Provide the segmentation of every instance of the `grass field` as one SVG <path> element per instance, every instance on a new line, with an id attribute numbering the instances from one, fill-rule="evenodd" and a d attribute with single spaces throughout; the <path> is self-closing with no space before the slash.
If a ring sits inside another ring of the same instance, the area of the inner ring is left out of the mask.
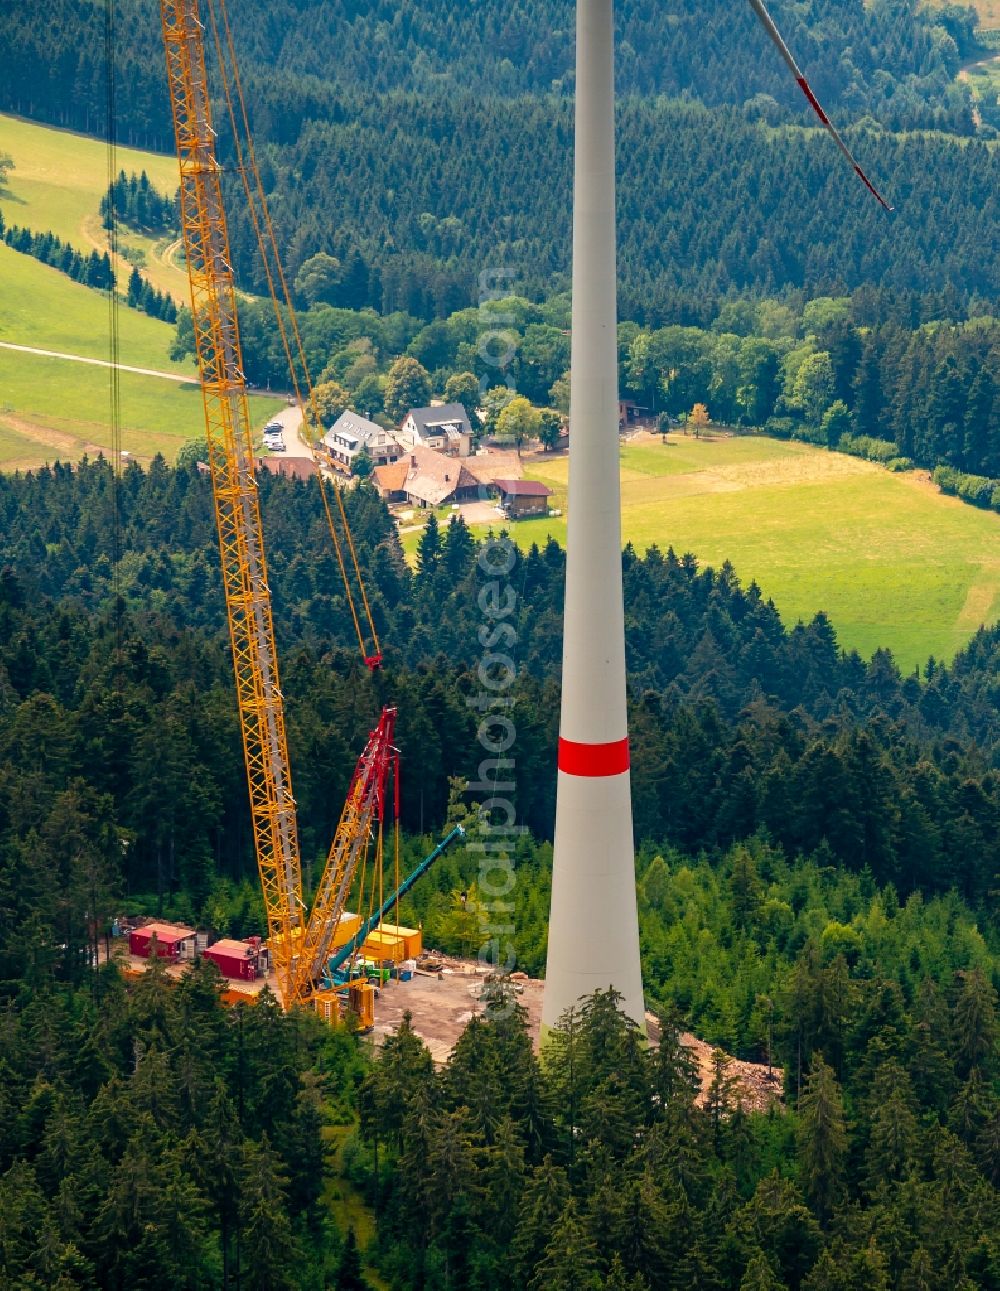
<path id="1" fill-rule="evenodd" d="M 106 295 L 71 280 L 55 269 L 0 243 L 0 340 L 93 358 L 108 358 L 108 307 Z M 120 362 L 129 365 L 194 375 L 196 367 L 191 359 L 179 364 L 169 359 L 169 349 L 174 333 L 174 327 L 121 304 L 119 310 L 120 340 Z"/>
<path id="2" fill-rule="evenodd" d="M 44 357 L 0 350 L 0 470 L 29 469 L 46 462 L 79 460 L 83 452 L 110 451 L 108 370 Z M 195 382 L 170 382 L 128 373 L 120 373 L 123 447 L 142 462 L 161 452 L 171 461 L 186 440 L 205 436 L 201 390 Z M 261 425 L 283 406 L 280 400 L 256 397 L 250 403 L 255 424 Z"/>
<path id="3" fill-rule="evenodd" d="M 1000 92 L 1000 53 L 995 53 L 977 62 L 966 66 L 960 74 L 960 78 L 966 80 L 970 86 L 976 99 L 982 102 L 995 102 Z"/>
<path id="4" fill-rule="evenodd" d="M 972 5 L 978 13 L 981 26 L 985 28 L 995 28 L 1000 27 L 1000 0 L 971 0 Z M 938 0 L 942 3 L 949 3 L 951 0 Z"/>
<path id="5" fill-rule="evenodd" d="M 54 460 L 75 461 L 84 453 L 110 449 L 108 370 L 62 360 L 0 350 L 0 470 L 28 469 Z M 98 211 L 106 180 L 104 145 L 97 141 L 0 115 L 0 152 L 9 152 L 16 162 L 7 189 L 0 189 L 0 207 L 7 221 L 54 232 L 81 250 L 104 244 Z M 184 441 L 204 434 L 202 404 L 193 359 L 178 363 L 168 357 L 174 328 L 121 304 L 119 362 L 131 366 L 178 373 L 178 383 L 122 372 L 123 447 L 143 461 L 160 451 L 171 461 Z M 0 341 L 98 359 L 108 358 L 108 308 L 105 296 L 0 243 Z M 157 186 L 168 191 L 177 184 L 174 159 L 120 148 L 117 163 L 127 171 L 145 169 Z M 159 263 L 154 242 L 129 235 L 131 243 L 144 245 L 149 257 L 145 276 L 180 295 L 187 291 L 184 271 Z M 263 424 L 282 403 L 259 397 L 252 402 L 254 421 Z"/>
<path id="6" fill-rule="evenodd" d="M 107 185 L 106 148 L 101 141 L 0 114 L 0 151 L 11 155 L 16 163 L 5 189 L 0 189 L 0 207 L 8 223 L 27 226 L 38 232 L 51 231 L 80 250 L 106 249 L 106 239 L 99 216 L 99 203 Z M 121 243 L 145 253 L 144 275 L 160 290 L 166 290 L 179 301 L 187 300 L 187 275 L 176 263 L 169 239 L 155 239 L 123 231 Z M 178 187 L 177 161 L 172 157 L 119 147 L 117 155 L 117 168 L 128 173 L 146 171 L 156 188 L 170 194 Z"/>
<path id="7" fill-rule="evenodd" d="M 666 447 L 656 438 L 622 447 L 623 538 L 642 550 L 653 544 L 695 554 L 705 565 L 730 560 L 744 583 L 754 579 L 776 604 L 787 626 L 823 610 L 830 615 L 842 644 L 869 656 L 877 647 L 890 647 L 904 669 L 926 661 L 929 655 L 949 660 L 980 625 L 1000 617 L 1000 517 L 943 496 L 922 473 L 895 475 L 869 463 L 805 445 L 755 438 L 701 440 L 672 435 Z M 532 462 L 526 473 L 554 489 L 551 505 L 565 511 L 568 462 L 564 457 Z M 544 542 L 549 534 L 565 542 L 565 518 L 517 522 L 510 531 L 521 546 Z M 406 534 L 406 547 L 412 552 L 420 535 Z"/>
<path id="8" fill-rule="evenodd" d="M 980 26 L 984 28 L 995 28 L 1000 27 L 1000 0 L 967 0 L 977 12 Z M 941 8 L 953 2 L 951 0 L 927 0 L 931 8 Z"/>

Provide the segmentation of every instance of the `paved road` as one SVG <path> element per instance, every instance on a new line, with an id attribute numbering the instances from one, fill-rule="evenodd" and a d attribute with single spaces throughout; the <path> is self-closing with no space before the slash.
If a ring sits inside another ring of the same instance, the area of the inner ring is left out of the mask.
<path id="1" fill-rule="evenodd" d="M 271 417 L 269 421 L 280 421 L 284 429 L 285 457 L 308 458 L 312 456 L 309 444 L 302 436 L 304 421 L 301 409 L 296 406 L 285 408 Z"/>
<path id="2" fill-rule="evenodd" d="M 196 383 L 197 376 L 178 372 L 171 373 L 122 364 L 112 365 L 110 361 L 53 351 L 45 349 L 0 341 L 0 348 L 12 351 L 59 359 L 106 368 L 117 366 L 118 370 L 181 383 Z"/>

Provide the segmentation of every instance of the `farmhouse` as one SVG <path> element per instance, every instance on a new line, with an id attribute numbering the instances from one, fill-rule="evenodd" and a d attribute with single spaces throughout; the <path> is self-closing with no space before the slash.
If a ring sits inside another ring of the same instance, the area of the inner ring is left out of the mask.
<path id="1" fill-rule="evenodd" d="M 409 455 L 409 470 L 401 489 L 406 501 L 412 505 L 424 507 L 475 500 L 481 496 L 481 483 L 463 461 L 454 459 L 434 450 L 417 445 L 412 448 Z"/>
<path id="2" fill-rule="evenodd" d="M 309 457 L 285 457 L 273 455 L 260 455 L 255 457 L 255 468 L 258 474 L 263 471 L 289 478 L 306 479 L 310 478 L 318 473 L 318 468 L 314 460 Z"/>
<path id="3" fill-rule="evenodd" d="M 374 468 L 372 481 L 380 497 L 386 502 L 397 502 L 405 500 L 405 484 L 411 468 L 411 458 L 407 456 L 392 463 Z"/>
<path id="4" fill-rule="evenodd" d="M 439 450 L 450 456 L 467 457 L 471 451 L 472 431 L 465 408 L 459 404 L 444 404 L 434 407 L 411 409 L 404 418 L 399 434 L 400 441 L 409 448 L 418 445 Z"/>
<path id="5" fill-rule="evenodd" d="M 436 506 L 482 500 L 497 493 L 495 480 L 502 478 L 511 481 L 518 481 L 522 474 L 521 460 L 516 453 L 481 453 L 457 460 L 441 452 L 415 444 L 398 461 L 376 467 L 371 480 L 380 496 L 387 502 L 405 502 L 419 507 Z"/>
<path id="6" fill-rule="evenodd" d="M 504 514 L 511 519 L 545 516 L 548 510 L 548 499 L 553 491 L 538 481 L 524 480 L 496 479 L 495 486 L 499 495 L 499 505 Z"/>
<path id="7" fill-rule="evenodd" d="M 499 479 L 518 480 L 523 477 L 523 464 L 517 451 L 492 451 L 482 451 L 469 458 L 465 464 L 468 470 L 478 479 L 484 490 L 482 496 L 486 496 L 486 492 L 494 491 L 494 482 Z"/>
<path id="8" fill-rule="evenodd" d="M 397 459 L 402 451 L 401 447 L 385 429 L 349 410 L 344 412 L 323 438 L 323 448 L 333 466 L 339 470 L 353 473 L 355 460 L 362 451 L 366 452 L 376 466 L 386 464 Z"/>

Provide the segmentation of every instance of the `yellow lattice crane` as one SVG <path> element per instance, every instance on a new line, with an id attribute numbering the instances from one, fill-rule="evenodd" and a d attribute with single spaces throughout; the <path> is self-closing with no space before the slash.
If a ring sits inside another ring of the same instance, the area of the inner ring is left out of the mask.
<path id="1" fill-rule="evenodd" d="M 181 222 L 191 294 L 191 311 L 203 393 L 208 446 L 227 611 L 250 796 L 254 840 L 278 982 L 286 998 L 291 991 L 294 948 L 303 932 L 301 867 L 262 530 L 230 251 L 211 116 L 202 31 L 196 0 L 161 0 L 161 15 L 180 176 Z"/>
<path id="2" fill-rule="evenodd" d="M 181 224 L 190 284 L 192 321 L 203 392 L 210 466 L 250 798 L 255 849 L 263 891 L 272 957 L 284 1006 L 308 1002 L 323 974 L 346 898 L 375 831 L 383 820 L 387 777 L 394 757 L 393 738 L 396 709 L 386 708 L 359 759 L 309 920 L 305 920 L 295 802 L 292 789 L 274 631 L 230 251 L 212 123 L 199 0 L 161 0 L 161 18 L 180 175 Z M 355 614 L 365 660 L 376 667 L 381 657 L 363 585 L 360 590 L 374 647 L 369 654 Z M 359 583 L 360 570 L 348 530 L 346 537 Z"/>

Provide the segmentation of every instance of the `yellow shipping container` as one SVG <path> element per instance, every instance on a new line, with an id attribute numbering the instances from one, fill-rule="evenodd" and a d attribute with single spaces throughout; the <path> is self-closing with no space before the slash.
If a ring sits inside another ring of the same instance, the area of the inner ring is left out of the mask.
<path id="1" fill-rule="evenodd" d="M 386 934 L 400 938 L 404 941 L 406 950 L 404 958 L 413 959 L 419 958 L 423 952 L 421 930 L 398 925 L 382 923 L 380 931 Z"/>
<path id="2" fill-rule="evenodd" d="M 406 953 L 406 944 L 403 938 L 389 935 L 384 931 L 375 930 L 370 933 L 362 948 L 362 953 L 376 961 L 390 960 L 394 962 L 399 962 L 408 957 Z"/>
<path id="3" fill-rule="evenodd" d="M 334 934 L 333 943 L 333 949 L 339 949 L 353 940 L 361 925 L 360 915 L 345 910 L 341 916 Z"/>

